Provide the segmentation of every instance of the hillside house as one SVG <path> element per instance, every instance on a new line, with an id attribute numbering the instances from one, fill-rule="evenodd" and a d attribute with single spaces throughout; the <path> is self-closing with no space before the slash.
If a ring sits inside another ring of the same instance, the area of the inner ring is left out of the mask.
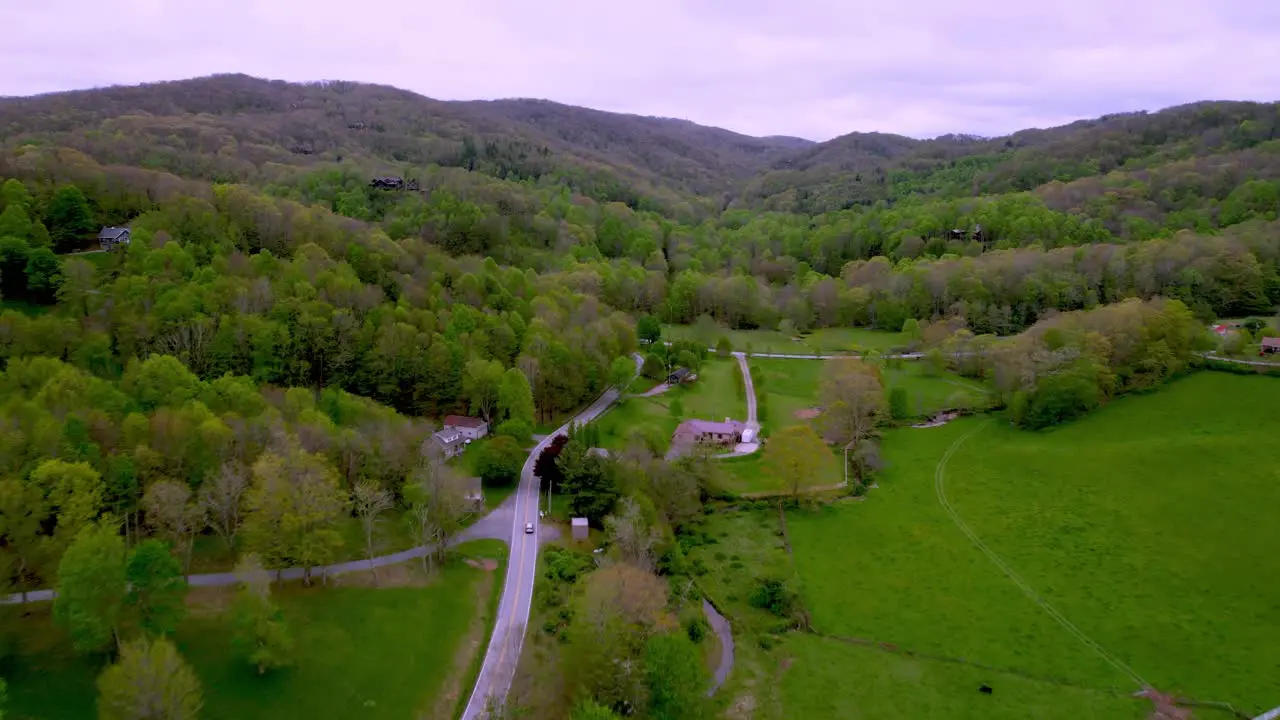
<path id="1" fill-rule="evenodd" d="M 688 368 L 678 367 L 671 372 L 667 378 L 667 383 L 670 385 L 677 385 L 687 381 L 690 377 L 690 371 Z"/>
<path id="2" fill-rule="evenodd" d="M 110 227 L 104 226 L 100 232 L 97 238 L 100 244 L 101 249 L 105 251 L 110 251 L 121 245 L 128 246 L 131 240 L 131 233 L 130 229 L 123 227 Z"/>
<path id="3" fill-rule="evenodd" d="M 1271 354 L 1280 353 L 1280 338 L 1273 337 L 1263 338 L 1260 344 L 1260 350 L 1261 354 Z"/>
<path id="4" fill-rule="evenodd" d="M 404 188 L 404 179 L 394 176 L 373 178 L 370 182 L 370 187 L 377 189 L 385 189 L 398 190 Z"/>
<path id="5" fill-rule="evenodd" d="M 450 415 L 445 417 L 443 423 L 444 429 L 455 431 L 468 440 L 476 440 L 488 434 L 488 423 L 479 418 L 464 416 Z"/>
<path id="6" fill-rule="evenodd" d="M 445 428 L 433 434 L 431 440 L 435 447 L 447 458 L 452 458 L 462 454 L 470 440 L 456 430 L 449 428 Z"/>
<path id="7" fill-rule="evenodd" d="M 700 445 L 731 446 L 741 442 L 746 424 L 726 418 L 723 422 L 700 420 L 688 420 L 680 424 L 673 435 L 672 445 Z"/>
<path id="8" fill-rule="evenodd" d="M 1231 329 L 1227 325 L 1221 324 L 1212 326 L 1212 331 L 1217 335 L 1221 337 L 1225 337 Z"/>

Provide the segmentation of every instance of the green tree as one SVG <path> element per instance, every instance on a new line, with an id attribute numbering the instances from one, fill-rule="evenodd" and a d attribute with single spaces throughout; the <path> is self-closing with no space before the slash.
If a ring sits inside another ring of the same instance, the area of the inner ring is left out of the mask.
<path id="1" fill-rule="evenodd" d="M 32 231 L 32 224 L 24 208 L 18 204 L 10 204 L 0 214 L 0 237 L 14 237 L 25 241 L 30 240 Z"/>
<path id="2" fill-rule="evenodd" d="M 481 448 L 477 463 L 477 471 L 485 485 L 509 485 L 517 481 L 525 459 L 525 454 L 514 439 L 508 436 L 496 436 L 491 439 Z"/>
<path id="3" fill-rule="evenodd" d="M 642 343 L 651 344 L 657 343 L 661 340 L 662 332 L 662 328 L 660 320 L 656 317 L 652 315 L 646 314 L 639 318 L 636 325 L 636 331 L 637 337 Z"/>
<path id="4" fill-rule="evenodd" d="M 725 358 L 729 356 L 732 351 L 732 346 L 727 336 L 721 336 L 716 343 L 716 352 L 718 357 Z"/>
<path id="5" fill-rule="evenodd" d="M 30 476 L 31 483 L 46 492 L 48 502 L 57 517 L 56 535 L 60 542 L 68 543 L 87 525 L 100 515 L 103 507 L 105 487 L 98 472 L 87 462 L 68 462 L 51 458 L 40 463 Z"/>
<path id="6" fill-rule="evenodd" d="M 60 259 L 48 248 L 44 247 L 38 247 L 31 250 L 28 254 L 25 269 L 27 291 L 34 298 L 42 302 L 51 302 L 54 298 L 62 279 Z"/>
<path id="7" fill-rule="evenodd" d="M 910 345 L 914 347 L 920 340 L 922 336 L 922 331 L 919 321 L 915 318 L 908 318 L 903 323 L 901 331 L 906 338 Z"/>
<path id="8" fill-rule="evenodd" d="M 908 391 L 903 386 L 898 386 L 891 389 L 889 395 L 889 407 L 891 417 L 896 420 L 901 420 L 910 416 L 910 405 Z"/>
<path id="9" fill-rule="evenodd" d="M 30 588 L 32 578 L 38 573 L 47 537 L 43 535 L 42 523 L 48 513 L 44 492 L 35 483 L 28 483 L 15 476 L 0 480 L 0 538 L 12 556 L 10 570 L 19 590 L 25 597 Z"/>
<path id="10" fill-rule="evenodd" d="M 28 211 L 33 205 L 33 198 L 30 192 L 22 182 L 16 179 L 7 179 L 0 187 L 0 208 L 7 210 L 11 205 L 17 205 Z"/>
<path id="11" fill-rule="evenodd" d="M 614 466 L 610 461 L 586 452 L 592 447 L 580 437 L 572 437 L 555 461 L 563 476 L 561 490 L 569 499 L 570 510 L 575 516 L 588 518 L 595 526 L 601 526 L 604 517 L 612 513 L 620 495 L 620 489 Z"/>
<path id="12" fill-rule="evenodd" d="M 232 610 L 234 631 L 232 637 L 233 645 L 256 670 L 260 676 L 270 670 L 291 665 L 294 645 L 290 632 L 281 612 L 272 599 L 270 592 L 270 576 L 262 566 L 256 555 L 250 553 L 241 560 L 235 571 L 240 584 Z"/>
<path id="13" fill-rule="evenodd" d="M 246 497 L 247 516 L 244 522 L 243 534 L 247 549 L 257 553 L 271 568 L 282 568 L 294 563 L 304 568 L 304 583 L 310 584 L 312 567 L 331 561 L 343 544 L 343 538 L 337 527 L 348 509 L 347 494 L 340 488 L 335 470 L 322 456 L 306 452 L 292 443 L 282 454 L 264 452 L 252 467 L 253 483 Z"/>
<path id="14" fill-rule="evenodd" d="M 93 214 L 87 199 L 79 188 L 73 185 L 67 185 L 58 189 L 53 196 L 45 216 L 53 242 L 59 250 L 64 252 L 77 249 L 82 239 L 94 230 Z"/>
<path id="15" fill-rule="evenodd" d="M 129 588 L 126 602 L 133 609 L 140 627 L 152 635 L 165 635 L 173 632 L 185 614 L 184 600 L 188 588 L 178 561 L 163 542 L 149 538 L 141 543 L 131 552 L 125 575 Z"/>
<path id="16" fill-rule="evenodd" d="M 103 671 L 97 682 L 99 692 L 98 713 L 100 720 L 194 720 L 198 718 L 203 705 L 200 684 L 195 673 L 183 659 L 172 642 L 163 638 L 140 638 L 123 645 L 118 661 Z"/>
<path id="17" fill-rule="evenodd" d="M 487 421 L 491 421 L 499 400 L 499 391 L 504 379 L 504 372 L 501 363 L 491 360 L 475 359 L 467 363 L 463 377 L 463 392 L 467 396 L 472 412 L 477 412 Z"/>
<path id="18" fill-rule="evenodd" d="M 652 352 L 645 355 L 641 371 L 643 376 L 649 379 L 654 380 L 664 379 L 667 375 L 666 362 L 657 354 Z"/>
<path id="19" fill-rule="evenodd" d="M 74 647 L 81 652 L 93 652 L 105 649 L 118 634 L 118 621 L 125 594 L 126 551 L 123 540 L 113 527 L 104 523 L 88 525 L 80 530 L 59 563 L 54 612 L 55 619 L 71 636 Z"/>
<path id="20" fill-rule="evenodd" d="M 708 683 L 707 672 L 698 649 L 685 632 L 672 632 L 653 636 L 648 641 L 645 656 L 645 670 L 649 694 L 649 717 L 655 720 L 700 720 L 709 716 L 705 694 Z"/>
<path id="21" fill-rule="evenodd" d="M 132 359 L 126 369 L 122 382 L 123 388 L 137 399 L 144 409 L 149 410 L 164 406 L 177 407 L 200 395 L 204 385 L 181 361 L 169 355 L 153 355 L 140 362 Z"/>
<path id="22" fill-rule="evenodd" d="M 504 373 L 499 389 L 497 404 L 499 409 L 499 417 L 505 420 L 515 420 L 525 422 L 533 427 L 535 409 L 532 392 L 528 379 L 518 368 L 511 368 Z"/>
<path id="23" fill-rule="evenodd" d="M 624 390 L 631 381 L 635 374 L 635 364 L 632 358 L 621 356 L 614 359 L 609 370 L 609 380 L 610 386 L 616 388 L 620 391 Z"/>
<path id="24" fill-rule="evenodd" d="M 774 433 L 765 447 L 764 463 L 770 476 L 778 482 L 779 486 L 794 497 L 799 495 L 804 488 L 834 481 L 836 478 L 820 478 L 818 472 L 824 464 L 824 457 L 830 455 L 831 450 L 808 424 L 801 424 L 788 427 Z"/>

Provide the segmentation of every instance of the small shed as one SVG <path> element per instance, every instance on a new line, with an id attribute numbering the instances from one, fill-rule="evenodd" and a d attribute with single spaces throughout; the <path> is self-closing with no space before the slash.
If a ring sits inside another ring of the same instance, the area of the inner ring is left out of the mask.
<path id="1" fill-rule="evenodd" d="M 668 376 L 667 381 L 668 385 L 677 385 L 683 383 L 688 379 L 690 372 L 688 368 L 682 367 L 678 367 L 671 372 Z"/>
<path id="2" fill-rule="evenodd" d="M 571 520 L 572 536 L 575 541 L 586 541 L 589 537 L 589 527 L 587 518 L 574 518 Z"/>

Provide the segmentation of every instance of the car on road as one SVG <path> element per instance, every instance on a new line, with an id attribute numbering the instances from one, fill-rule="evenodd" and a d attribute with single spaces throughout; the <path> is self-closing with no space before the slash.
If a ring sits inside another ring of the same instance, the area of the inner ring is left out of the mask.
<path id="1" fill-rule="evenodd" d="M 534 524 L 531 522 L 527 522 L 525 525 L 525 534 L 532 534 L 534 531 Z"/>

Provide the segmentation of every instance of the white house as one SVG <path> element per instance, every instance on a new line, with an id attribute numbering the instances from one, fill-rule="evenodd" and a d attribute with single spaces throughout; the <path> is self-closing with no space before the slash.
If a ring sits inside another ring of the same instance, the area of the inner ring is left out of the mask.
<path id="1" fill-rule="evenodd" d="M 442 452 L 446 457 L 451 458 L 461 454 L 465 450 L 468 440 L 461 433 L 454 429 L 446 427 L 446 428 L 433 434 L 432 441 Z"/>
<path id="2" fill-rule="evenodd" d="M 488 434 L 488 424 L 483 419 L 466 416 L 450 415 L 445 417 L 443 425 L 445 430 L 453 430 L 469 440 L 476 440 Z"/>

